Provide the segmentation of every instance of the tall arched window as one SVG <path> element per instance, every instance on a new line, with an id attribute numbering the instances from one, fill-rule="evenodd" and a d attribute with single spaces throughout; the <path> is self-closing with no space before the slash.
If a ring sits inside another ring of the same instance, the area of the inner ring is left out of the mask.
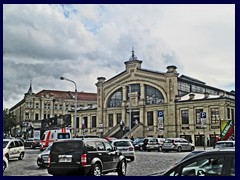
<path id="1" fill-rule="evenodd" d="M 108 100 L 108 105 L 106 106 L 111 107 L 121 107 L 122 97 L 122 88 L 120 88 L 114 92 L 110 97 Z"/>
<path id="2" fill-rule="evenodd" d="M 164 98 L 161 92 L 157 89 L 151 86 L 147 85 L 145 85 L 145 94 L 146 104 L 148 105 L 153 104 L 157 104 L 164 103 Z"/>

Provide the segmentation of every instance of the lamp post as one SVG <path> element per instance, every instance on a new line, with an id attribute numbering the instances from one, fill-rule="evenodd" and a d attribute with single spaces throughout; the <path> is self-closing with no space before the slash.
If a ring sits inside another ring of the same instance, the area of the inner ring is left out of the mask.
<path id="1" fill-rule="evenodd" d="M 60 77 L 60 80 L 64 80 L 69 81 L 73 83 L 74 83 L 75 87 L 75 104 L 74 102 L 75 106 L 75 109 L 74 107 L 75 112 L 74 123 L 73 122 L 74 132 L 74 137 L 76 137 L 76 126 L 77 122 L 76 124 L 77 116 L 77 87 L 76 83 L 72 80 L 68 79 L 64 77 Z"/>
<path id="2" fill-rule="evenodd" d="M 131 85 L 128 85 L 129 89 L 129 107 L 130 113 L 129 111 L 130 116 L 129 121 L 129 131 L 130 133 L 129 134 L 131 139 L 131 123 L 132 119 L 131 115 L 132 117 L 131 108 Z"/>

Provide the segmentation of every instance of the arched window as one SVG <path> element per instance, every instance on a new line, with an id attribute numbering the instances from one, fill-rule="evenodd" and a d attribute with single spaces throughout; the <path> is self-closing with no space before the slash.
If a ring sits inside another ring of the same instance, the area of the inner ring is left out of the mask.
<path id="1" fill-rule="evenodd" d="M 141 96 L 140 89 L 140 84 L 131 84 L 127 86 L 127 91 L 126 98 L 128 101 L 129 97 L 129 93 L 136 93 L 134 92 L 138 93 L 138 99 L 140 99 L 140 94 Z"/>
<path id="2" fill-rule="evenodd" d="M 161 92 L 157 89 L 151 86 L 147 85 L 145 85 L 145 95 L 146 103 L 147 105 L 154 104 L 159 104 L 164 103 L 164 98 Z"/>
<path id="3" fill-rule="evenodd" d="M 108 105 L 106 106 L 111 107 L 121 107 L 122 97 L 122 88 L 120 88 L 114 92 L 110 97 L 108 101 Z"/>

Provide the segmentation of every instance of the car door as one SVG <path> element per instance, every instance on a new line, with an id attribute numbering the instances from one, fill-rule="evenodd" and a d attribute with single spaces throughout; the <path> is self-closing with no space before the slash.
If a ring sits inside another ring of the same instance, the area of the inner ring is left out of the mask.
<path id="1" fill-rule="evenodd" d="M 226 158 L 226 164 L 224 174 L 226 176 L 235 176 L 235 155 L 233 154 L 229 154 Z"/>
<path id="2" fill-rule="evenodd" d="M 13 158 L 18 157 L 17 150 L 16 146 L 14 141 L 13 140 L 10 144 L 9 149 L 9 157 Z"/>
<path id="3" fill-rule="evenodd" d="M 109 169 L 110 167 L 109 163 L 111 159 L 109 155 L 108 154 L 108 153 L 105 149 L 104 143 L 100 141 L 96 141 L 97 153 L 98 158 L 102 161 L 103 167 L 103 169 L 101 170 L 105 171 Z"/>
<path id="4" fill-rule="evenodd" d="M 224 173 L 225 167 L 225 156 L 222 154 L 215 154 L 211 153 L 209 154 L 203 153 L 203 154 L 189 159 L 189 160 L 184 161 L 176 166 L 165 174 L 167 176 L 220 176 L 226 174 Z M 215 163 L 215 164 L 213 163 L 214 161 Z"/>
<path id="5" fill-rule="evenodd" d="M 192 148 L 189 148 L 189 142 L 188 141 L 184 139 L 180 139 L 180 143 L 182 147 L 182 150 L 184 151 L 188 151 Z"/>
<path id="6" fill-rule="evenodd" d="M 108 165 L 109 169 L 115 169 L 117 166 L 118 161 L 118 157 L 117 153 L 114 149 L 112 145 L 108 142 L 104 142 L 105 148 L 108 154 L 109 158 L 109 163 Z"/>

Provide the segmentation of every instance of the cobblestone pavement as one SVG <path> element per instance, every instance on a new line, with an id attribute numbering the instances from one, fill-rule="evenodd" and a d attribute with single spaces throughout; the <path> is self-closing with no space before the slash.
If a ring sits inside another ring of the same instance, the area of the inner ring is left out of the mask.
<path id="1" fill-rule="evenodd" d="M 147 175 L 166 170 L 174 165 L 176 161 L 177 161 L 190 152 L 179 152 L 181 153 L 175 152 L 142 152 L 136 151 L 136 157 L 134 162 L 130 162 L 128 163 L 127 172 L 127 176 L 147 176 Z M 39 149 L 26 149 L 26 153 L 24 159 L 22 160 L 10 160 L 8 169 L 3 173 L 3 176 L 50 176 L 48 173 L 46 168 L 40 168 L 38 167 L 36 162 L 38 154 L 40 153 Z M 108 176 L 116 176 L 116 173 L 109 173 Z M 203 149 L 203 147 L 198 147 L 195 149 Z M 211 148 L 205 148 L 208 149 L 213 149 Z"/>

